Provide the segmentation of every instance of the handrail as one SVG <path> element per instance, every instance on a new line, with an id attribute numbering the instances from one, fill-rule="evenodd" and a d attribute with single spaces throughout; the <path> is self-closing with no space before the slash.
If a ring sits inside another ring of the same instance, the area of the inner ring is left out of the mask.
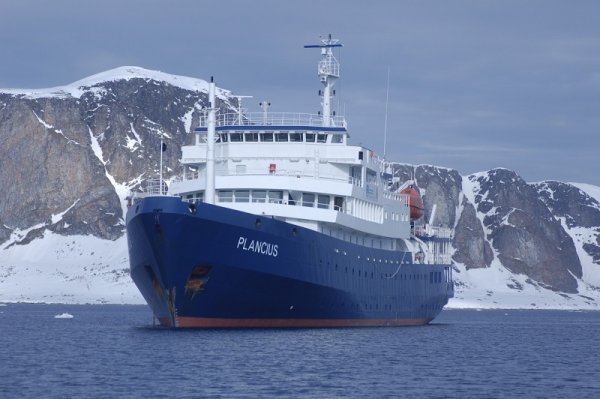
<path id="1" fill-rule="evenodd" d="M 279 169 L 275 172 L 263 171 L 262 169 L 248 170 L 248 169 L 244 172 L 235 172 L 218 170 L 214 172 L 216 176 L 278 176 L 302 178 L 303 177 L 316 178 L 314 174 L 308 173 L 301 171 L 289 169 Z M 364 187 L 363 181 L 359 178 L 353 177 L 342 177 L 329 175 L 325 175 L 321 173 L 317 179 L 331 180 L 349 183 L 357 187 Z M 180 177 L 175 178 L 174 181 L 178 182 L 188 180 L 195 180 L 205 177 L 206 173 L 204 169 L 201 171 L 188 171 L 184 172 L 184 180 Z M 402 198 L 407 198 L 406 194 L 401 194 L 390 191 L 384 186 L 383 194 L 386 199 L 399 200 Z M 379 187 L 375 182 L 370 184 Z"/>
<path id="2" fill-rule="evenodd" d="M 222 113 L 217 115 L 216 122 L 216 126 L 301 126 L 320 127 L 324 126 L 323 115 L 304 113 L 278 112 L 271 112 L 267 113 L 259 112 L 244 113 L 240 118 L 240 113 Z M 345 118 L 341 116 L 331 116 L 330 119 L 331 120 L 330 127 L 347 127 Z M 201 119 L 201 126 L 206 126 L 205 121 Z"/>

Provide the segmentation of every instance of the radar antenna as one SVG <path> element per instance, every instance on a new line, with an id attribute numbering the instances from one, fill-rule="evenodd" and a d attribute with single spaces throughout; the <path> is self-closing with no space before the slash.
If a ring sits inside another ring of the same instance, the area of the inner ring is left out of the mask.
<path id="1" fill-rule="evenodd" d="M 323 44 L 309 45 L 305 45 L 304 48 L 320 48 L 323 57 L 318 64 L 318 75 L 321 82 L 325 87 L 323 91 L 322 111 L 323 121 L 323 126 L 327 127 L 332 125 L 331 110 L 331 95 L 336 93 L 331 89 L 339 77 L 339 73 L 340 67 L 339 63 L 333 54 L 333 48 L 343 46 L 338 39 L 333 39 L 330 33 L 327 38 L 320 37 L 321 43 Z"/>

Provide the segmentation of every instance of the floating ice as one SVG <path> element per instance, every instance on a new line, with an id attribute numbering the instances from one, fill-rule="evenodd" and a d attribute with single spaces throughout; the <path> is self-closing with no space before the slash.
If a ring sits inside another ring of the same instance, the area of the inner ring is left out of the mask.
<path id="1" fill-rule="evenodd" d="M 72 319 L 74 316 L 70 314 L 65 312 L 66 313 L 59 314 L 54 316 L 55 319 Z"/>

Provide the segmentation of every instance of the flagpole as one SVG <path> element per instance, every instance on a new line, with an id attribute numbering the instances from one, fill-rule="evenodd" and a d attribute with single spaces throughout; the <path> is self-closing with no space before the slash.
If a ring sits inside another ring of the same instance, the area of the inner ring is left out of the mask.
<path id="1" fill-rule="evenodd" d="M 163 194 L 163 177 L 162 172 L 163 152 L 163 133 L 161 129 L 160 154 L 160 162 L 159 183 L 160 187 L 159 190 L 161 197 Z"/>

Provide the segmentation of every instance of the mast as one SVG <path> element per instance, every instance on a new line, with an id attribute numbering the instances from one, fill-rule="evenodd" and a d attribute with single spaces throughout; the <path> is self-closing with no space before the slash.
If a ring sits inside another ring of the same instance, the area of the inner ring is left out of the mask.
<path id="1" fill-rule="evenodd" d="M 234 95 L 233 97 L 237 99 L 238 101 L 238 107 L 237 111 L 238 115 L 238 120 L 237 122 L 240 126 L 244 124 L 243 121 L 243 116 L 242 99 L 247 98 L 251 98 L 254 96 L 240 95 Z"/>
<path id="2" fill-rule="evenodd" d="M 213 204 L 215 203 L 215 173 L 214 168 L 215 164 L 214 155 L 216 120 L 215 86 L 212 75 L 209 85 L 208 121 L 207 122 L 207 152 L 206 175 L 206 183 L 204 200 L 206 203 Z"/>
<path id="3" fill-rule="evenodd" d="M 330 33 L 326 39 L 321 38 L 322 44 L 316 45 L 305 45 L 304 48 L 320 48 L 322 57 L 318 65 L 318 75 L 321 82 L 325 86 L 323 92 L 322 108 L 323 126 L 327 127 L 332 125 L 331 112 L 331 96 L 336 93 L 332 90 L 333 86 L 339 77 L 339 71 L 340 67 L 339 63 L 333 54 L 333 48 L 343 46 L 338 39 L 332 39 L 331 34 Z"/>
<path id="4" fill-rule="evenodd" d="M 390 68 L 388 65 L 387 76 L 387 80 L 386 99 L 385 112 L 384 129 L 384 133 L 383 152 L 383 156 L 384 160 L 386 159 L 386 155 L 387 155 L 386 151 L 387 133 L 388 110 L 389 96 L 390 71 Z"/>

